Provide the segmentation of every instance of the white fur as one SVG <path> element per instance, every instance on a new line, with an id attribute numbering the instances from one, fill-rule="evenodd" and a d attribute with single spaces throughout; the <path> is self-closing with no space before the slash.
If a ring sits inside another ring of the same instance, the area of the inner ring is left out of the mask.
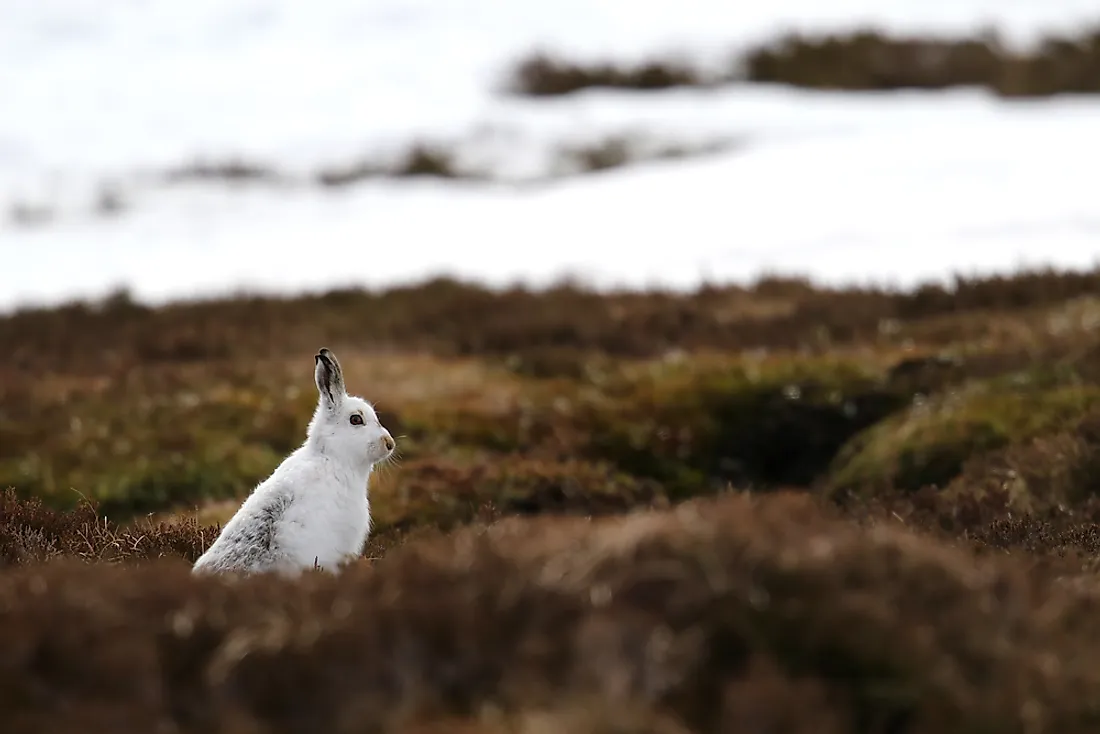
<path id="1" fill-rule="evenodd" d="M 346 393 L 339 364 L 329 350 L 323 348 L 315 358 L 315 375 L 320 399 L 308 428 L 305 443 L 285 459 L 268 478 L 258 485 L 220 532 L 214 542 L 194 564 L 193 572 L 245 571 L 250 573 L 271 571 L 292 574 L 317 567 L 329 570 L 360 556 L 370 530 L 368 483 L 373 466 L 391 455 L 395 444 L 369 402 Z M 361 426 L 350 421 L 353 414 L 363 416 Z"/>

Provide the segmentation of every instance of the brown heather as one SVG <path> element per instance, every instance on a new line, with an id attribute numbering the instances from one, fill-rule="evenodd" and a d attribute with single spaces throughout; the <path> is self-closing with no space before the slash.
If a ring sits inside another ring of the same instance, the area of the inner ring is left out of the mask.
<path id="1" fill-rule="evenodd" d="M 569 720 L 582 731 L 821 731 L 965 732 L 976 731 L 1092 731 L 1100 719 L 1100 676 L 1093 665 L 1100 641 L 1094 586 L 1071 588 L 1037 580 L 1007 561 L 986 560 L 887 525 L 865 529 L 828 516 L 808 499 L 782 493 L 764 499 L 741 495 L 682 503 L 676 509 L 596 520 L 555 518 L 514 519 L 407 544 L 337 579 L 315 576 L 302 581 L 192 579 L 180 560 L 123 566 L 53 561 L 0 575 L 0 702 L 9 731 L 193 731 L 198 732 L 409 731 L 449 721 L 470 731 L 558 730 Z"/>
<path id="2" fill-rule="evenodd" d="M 0 316 L 0 489 L 0 592 L 0 730 L 6 732 L 661 732 L 1091 732 L 1100 728 L 1100 563 L 1100 272 L 1031 272 L 906 291 L 830 290 L 789 278 L 688 293 L 594 293 L 577 286 L 497 292 L 444 280 L 385 292 L 345 291 L 288 299 L 249 297 L 148 308 L 120 293 L 106 301 Z M 300 442 L 314 401 L 311 354 L 322 344 L 339 352 L 350 388 L 376 401 L 402 452 L 371 485 L 376 528 L 363 560 L 341 577 L 196 579 L 187 570 L 243 496 Z"/>
<path id="3" fill-rule="evenodd" d="M 1004 98 L 1045 97 L 1068 94 L 1094 94 L 1100 91 L 1100 29 L 1094 25 L 1072 35 L 1048 34 L 1029 50 L 1012 49 L 992 30 L 969 37 L 925 36 L 898 36 L 870 28 L 835 34 L 791 34 L 736 52 L 728 69 L 719 72 L 705 71 L 679 58 L 650 58 L 633 65 L 571 62 L 541 51 L 517 62 L 508 75 L 507 88 L 514 94 L 541 97 L 571 94 L 592 88 L 615 88 L 649 92 L 675 87 L 713 88 L 731 83 L 769 83 L 816 89 L 856 91 L 937 90 L 958 87 L 979 87 Z"/>

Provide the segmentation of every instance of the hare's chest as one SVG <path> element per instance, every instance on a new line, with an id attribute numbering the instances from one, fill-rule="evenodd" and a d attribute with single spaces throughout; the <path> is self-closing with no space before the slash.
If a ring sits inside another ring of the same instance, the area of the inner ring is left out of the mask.
<path id="1" fill-rule="evenodd" d="M 295 557 L 300 564 L 309 565 L 317 564 L 323 567 L 333 567 L 350 555 L 358 555 L 362 550 L 369 528 L 369 506 L 365 491 L 361 493 L 340 493 L 325 498 L 311 497 L 310 501 L 299 503 L 286 514 L 282 530 L 285 537 L 287 551 Z"/>

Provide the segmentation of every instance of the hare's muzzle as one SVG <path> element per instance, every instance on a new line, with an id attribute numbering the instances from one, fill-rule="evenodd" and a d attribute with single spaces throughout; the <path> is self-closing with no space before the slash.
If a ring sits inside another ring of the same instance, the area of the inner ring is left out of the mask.
<path id="1" fill-rule="evenodd" d="M 395 441 L 391 436 L 387 434 L 382 438 L 382 442 L 385 447 L 387 451 L 392 451 L 395 447 Z"/>

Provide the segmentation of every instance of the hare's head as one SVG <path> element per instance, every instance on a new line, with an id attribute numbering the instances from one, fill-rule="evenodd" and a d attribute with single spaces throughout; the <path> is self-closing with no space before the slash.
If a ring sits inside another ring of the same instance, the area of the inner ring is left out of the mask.
<path id="1" fill-rule="evenodd" d="M 395 448 L 395 443 L 389 432 L 381 425 L 371 404 L 362 398 L 347 394 L 341 368 L 335 355 L 323 347 L 315 357 L 315 377 L 320 399 L 308 429 L 308 438 L 322 453 L 352 465 L 372 465 L 389 457 Z"/>

